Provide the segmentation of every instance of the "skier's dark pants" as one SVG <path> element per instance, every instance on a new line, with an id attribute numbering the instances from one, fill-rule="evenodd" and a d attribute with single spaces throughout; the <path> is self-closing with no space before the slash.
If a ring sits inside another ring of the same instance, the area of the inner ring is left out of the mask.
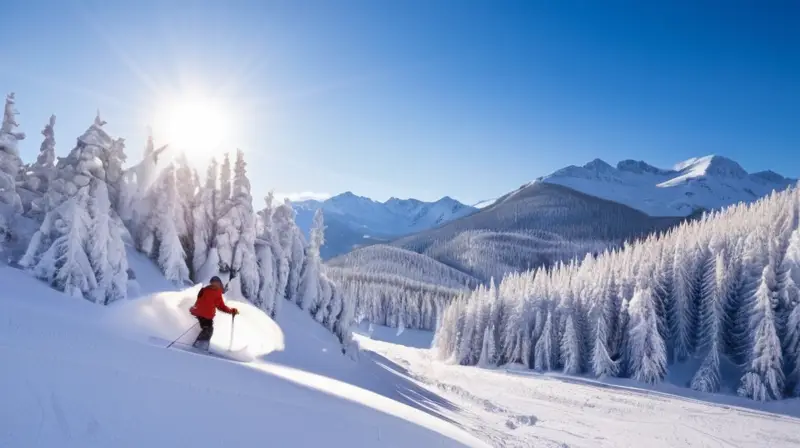
<path id="1" fill-rule="evenodd" d="M 209 341 L 213 334 L 214 329 L 213 328 L 213 320 L 201 317 L 197 317 L 201 328 L 201 331 L 197 337 L 196 341 Z"/>

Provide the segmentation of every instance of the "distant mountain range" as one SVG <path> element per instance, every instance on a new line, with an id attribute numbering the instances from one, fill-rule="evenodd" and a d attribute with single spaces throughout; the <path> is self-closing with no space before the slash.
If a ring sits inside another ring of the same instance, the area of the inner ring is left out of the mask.
<path id="1" fill-rule="evenodd" d="M 769 194 L 773 190 L 781 190 L 798 181 L 770 171 L 764 171 L 751 174 L 746 171 L 736 162 L 724 157 L 712 155 L 688 160 L 677 164 L 671 169 L 657 168 L 642 161 L 626 160 L 619 162 L 615 168 L 600 159 L 596 159 L 582 166 L 569 166 L 534 181 L 562 185 L 584 193 L 630 206 L 653 216 L 686 216 L 698 209 L 715 209 L 740 202 L 749 202 Z"/>
<path id="2" fill-rule="evenodd" d="M 463 217 L 475 212 L 476 208 L 465 205 L 449 197 L 444 197 L 434 202 L 426 202 L 415 199 L 405 199 L 391 198 L 385 202 L 381 202 L 347 192 L 322 201 L 310 200 L 295 202 L 293 206 L 297 214 L 296 220 L 300 228 L 308 235 L 313 216 L 317 209 L 323 209 L 326 230 L 325 235 L 326 243 L 322 249 L 322 257 L 326 259 L 366 245 L 387 241 L 403 236 L 430 229 L 455 219 Z"/>
<path id="3" fill-rule="evenodd" d="M 776 190 L 781 190 L 798 181 L 770 171 L 749 174 L 737 163 L 721 156 L 704 156 L 679 163 L 670 169 L 661 169 L 640 161 L 624 160 L 614 167 L 598 158 L 581 167 L 570 166 L 534 180 L 467 215 L 433 228 L 392 240 L 383 245 L 370 247 L 370 258 L 378 260 L 380 248 L 388 245 L 421 254 L 482 281 L 499 277 L 509 272 L 522 270 L 603 250 L 652 232 L 668 229 L 686 219 L 695 219 L 704 210 L 711 210 L 742 202 L 752 202 Z M 387 253 L 392 253 L 395 266 L 385 268 L 395 274 L 407 271 L 409 278 L 418 279 L 418 272 L 404 267 L 421 263 L 411 257 L 400 258 L 387 247 Z M 363 269 L 363 258 L 357 252 L 330 260 L 330 265 L 341 268 Z"/>

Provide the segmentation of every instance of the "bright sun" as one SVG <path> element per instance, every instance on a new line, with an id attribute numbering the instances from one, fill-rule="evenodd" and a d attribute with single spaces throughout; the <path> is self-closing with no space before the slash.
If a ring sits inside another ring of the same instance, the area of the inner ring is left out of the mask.
<path id="1" fill-rule="evenodd" d="M 229 126 L 226 114 L 222 105 L 217 101 L 199 96 L 174 99 L 168 102 L 160 111 L 155 124 L 158 130 L 159 140 L 173 148 L 185 152 L 191 158 L 193 156 L 207 158 L 232 149 L 225 147 L 225 143 L 229 136 Z"/>

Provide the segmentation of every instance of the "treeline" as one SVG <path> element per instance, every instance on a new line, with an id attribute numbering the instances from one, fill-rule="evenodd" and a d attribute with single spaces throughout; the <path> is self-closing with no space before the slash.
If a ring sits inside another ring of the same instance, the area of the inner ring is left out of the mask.
<path id="1" fill-rule="evenodd" d="M 647 383 L 661 382 L 673 366 L 696 367 L 688 388 L 713 393 L 730 384 L 742 395 L 757 400 L 774 400 L 800 395 L 800 229 L 800 190 L 793 188 L 751 203 L 735 205 L 626 246 L 578 261 L 506 276 L 496 288 L 493 283 L 451 303 L 445 310 L 433 344 L 439 358 L 466 365 L 500 365 L 517 363 L 539 371 L 562 371 L 569 374 L 628 377 Z"/>
<path id="2" fill-rule="evenodd" d="M 399 276 L 383 274 L 372 274 L 344 268 L 326 267 L 326 273 L 341 289 L 344 296 L 355 304 L 356 321 L 366 320 L 372 323 L 391 327 L 430 330 L 435 330 L 442 310 L 456 297 L 468 293 L 467 288 L 457 289 L 423 283 Z"/>

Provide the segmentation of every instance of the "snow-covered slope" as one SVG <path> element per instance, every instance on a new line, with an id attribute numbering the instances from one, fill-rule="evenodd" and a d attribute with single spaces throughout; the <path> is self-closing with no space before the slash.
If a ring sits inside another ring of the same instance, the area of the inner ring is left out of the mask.
<path id="1" fill-rule="evenodd" d="M 279 327 L 257 308 L 232 301 L 243 312 L 235 323 L 233 350 L 248 354 L 237 362 L 155 346 L 150 336 L 174 339 L 193 323 L 186 311 L 195 291 L 168 292 L 120 302 L 104 307 L 58 293 L 16 269 L 1 267 L 0 280 L 4 285 L 0 298 L 4 318 L 0 319 L 0 358 L 4 359 L 0 375 L 0 447 L 130 447 L 298 446 L 363 447 L 388 446 L 488 446 L 425 409 L 433 395 L 366 359 L 356 362 L 340 354 L 336 338 L 303 313 L 287 305 Z M 226 350 L 230 342 L 230 320 L 220 318 L 212 342 L 218 349 Z M 154 284 L 144 273 L 139 279 L 144 284 Z M 196 333 L 190 332 L 184 339 L 192 339 Z"/>
<path id="2" fill-rule="evenodd" d="M 584 193 L 630 206 L 653 216 L 688 216 L 698 208 L 716 209 L 739 202 L 750 202 L 768 194 L 773 190 L 781 190 L 796 182 L 771 171 L 766 171 L 749 174 L 736 162 L 721 156 L 713 155 L 686 160 L 677 164 L 671 169 L 659 169 L 642 161 L 626 160 L 619 162 L 615 168 L 598 158 L 581 167 L 569 166 L 534 181 L 562 185 Z"/>
<path id="3" fill-rule="evenodd" d="M 412 377 L 454 404 L 459 411 L 456 416 L 444 415 L 457 420 L 461 427 L 478 435 L 495 447 L 568 447 L 572 448 L 627 447 L 663 448 L 668 447 L 729 447 L 748 448 L 800 446 L 800 437 L 797 430 L 800 425 L 800 400 L 761 403 L 735 396 L 699 393 L 665 383 L 650 387 L 630 380 L 614 379 L 603 381 L 554 373 L 542 374 L 509 366 L 491 369 L 446 364 L 435 359 L 428 348 L 432 336 L 421 331 L 406 331 L 398 334 L 398 330 L 372 326 L 360 328 L 357 340 L 371 354 L 404 366 Z"/>
<path id="4" fill-rule="evenodd" d="M 490 278 L 501 279 L 504 274 L 575 257 L 583 258 L 584 253 L 598 251 L 627 239 L 640 237 L 652 232 L 666 229 L 678 222 L 678 217 L 652 217 L 625 205 L 606 200 L 555 184 L 534 182 L 499 198 L 495 203 L 472 214 L 439 227 L 392 241 L 392 245 L 423 254 L 451 267 L 487 282 Z M 354 260 L 361 249 L 345 259 Z"/>
<path id="5" fill-rule="evenodd" d="M 358 246 L 382 241 L 432 228 L 474 212 L 476 208 L 465 205 L 449 197 L 445 197 L 435 202 L 425 202 L 414 199 L 404 199 L 392 198 L 383 203 L 347 192 L 323 201 L 310 200 L 293 203 L 297 216 L 298 226 L 308 234 L 314 212 L 322 207 L 326 223 L 326 243 L 323 247 L 323 257 L 327 259 L 346 252 Z"/>

